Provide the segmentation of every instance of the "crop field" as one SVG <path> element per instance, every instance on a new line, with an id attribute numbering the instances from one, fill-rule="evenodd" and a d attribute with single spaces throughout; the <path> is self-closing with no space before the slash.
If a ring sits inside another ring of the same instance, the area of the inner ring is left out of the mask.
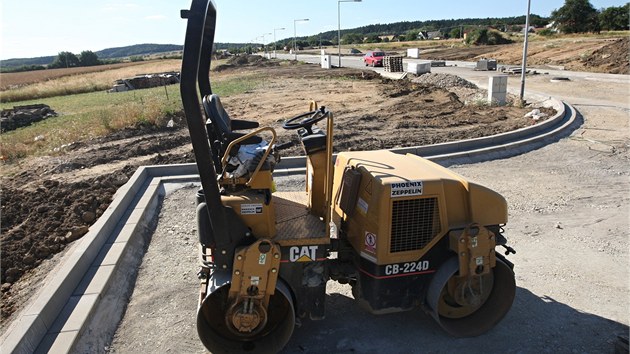
<path id="1" fill-rule="evenodd" d="M 2 90 L 0 90 L 0 102 L 12 102 L 58 96 L 97 91 L 109 89 L 116 80 L 141 74 L 171 71 L 179 71 L 181 67 L 181 60 L 172 59 L 143 62 L 128 63 L 78 68 L 42 70 L 27 72 L 1 74 Z M 14 86 L 16 82 L 28 83 L 15 88 L 7 89 Z M 15 83 L 11 86 L 10 82 Z"/>
<path id="2" fill-rule="evenodd" d="M 146 64 L 143 62 L 128 62 L 122 63 L 94 66 L 39 70 L 22 72 L 8 73 L 0 73 L 0 91 L 17 88 L 26 85 L 73 75 L 77 75 L 96 72 L 101 72 L 116 69 Z"/>

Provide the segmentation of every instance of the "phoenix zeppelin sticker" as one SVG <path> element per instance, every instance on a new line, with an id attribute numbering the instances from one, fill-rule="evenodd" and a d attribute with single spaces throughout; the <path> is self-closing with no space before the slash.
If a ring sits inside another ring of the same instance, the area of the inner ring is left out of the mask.
<path id="1" fill-rule="evenodd" d="M 375 233 L 365 232 L 365 251 L 375 254 L 376 254 L 376 237 Z"/>
<path id="2" fill-rule="evenodd" d="M 406 182 L 391 183 L 391 197 L 403 197 L 408 196 L 423 195 L 423 181 L 404 181 Z"/>
<path id="3" fill-rule="evenodd" d="M 367 214 L 369 205 L 368 204 L 366 201 L 359 197 L 357 203 L 357 207 L 363 214 Z"/>
<path id="4" fill-rule="evenodd" d="M 241 204 L 241 215 L 250 215 L 261 214 L 263 210 L 263 205 L 261 204 Z"/>

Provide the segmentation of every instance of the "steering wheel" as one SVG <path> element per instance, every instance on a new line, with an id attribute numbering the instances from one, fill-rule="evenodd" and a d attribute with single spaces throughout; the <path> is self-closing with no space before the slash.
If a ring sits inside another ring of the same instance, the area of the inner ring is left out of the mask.
<path id="1" fill-rule="evenodd" d="M 323 105 L 319 110 L 316 110 L 304 113 L 289 119 L 283 123 L 282 127 L 288 130 L 292 130 L 300 128 L 305 128 L 310 132 L 312 125 L 328 117 L 330 112 L 326 110 Z"/>

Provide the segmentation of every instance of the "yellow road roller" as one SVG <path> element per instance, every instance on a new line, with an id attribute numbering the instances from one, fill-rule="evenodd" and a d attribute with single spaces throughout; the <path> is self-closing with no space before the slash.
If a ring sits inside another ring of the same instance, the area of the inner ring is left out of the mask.
<path id="1" fill-rule="evenodd" d="M 304 151 L 306 163 L 305 192 L 275 190 L 273 172 L 286 145 L 277 141 L 275 130 L 252 121 L 232 119 L 223 107 L 219 96 L 212 92 L 210 73 L 217 9 L 212 0 L 193 0 L 189 10 L 181 10 L 187 25 L 181 73 L 181 95 L 201 183 L 197 196 L 197 226 L 199 239 L 200 283 L 197 329 L 202 343 L 212 353 L 274 353 L 282 349 L 291 338 L 297 319 L 321 320 L 325 317 L 327 281 L 335 281 L 350 285 L 357 304 L 375 315 L 423 308 L 449 334 L 456 337 L 479 336 L 495 326 L 509 311 L 515 295 L 514 267 L 496 247 L 505 247 L 505 256 L 514 251 L 507 243 L 502 228 L 507 221 L 507 203 L 501 195 L 418 156 L 397 154 L 387 151 L 364 151 L 342 152 L 333 158 L 334 117 L 330 109 L 311 104 L 307 112 L 285 121 L 282 128 L 295 131 Z"/>

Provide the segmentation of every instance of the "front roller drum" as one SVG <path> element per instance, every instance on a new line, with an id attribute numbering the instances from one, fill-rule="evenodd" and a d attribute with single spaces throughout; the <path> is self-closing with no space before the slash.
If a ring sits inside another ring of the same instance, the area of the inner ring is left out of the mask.
<path id="1" fill-rule="evenodd" d="M 197 328 L 199 337 L 206 348 L 212 353 L 276 353 L 285 346 L 292 334 L 295 324 L 295 313 L 291 293 L 280 279 L 276 285 L 275 293 L 270 297 L 269 304 L 266 310 L 261 307 L 247 312 L 255 314 L 248 318 L 239 313 L 242 303 L 232 305 L 228 301 L 228 296 L 230 284 L 226 283 L 208 294 L 202 301 L 197 314 Z"/>
<path id="2" fill-rule="evenodd" d="M 483 334 L 495 326 L 507 313 L 511 307 L 514 299 L 516 287 L 514 274 L 511 268 L 498 258 L 495 267 L 488 274 L 463 278 L 458 277 L 459 266 L 458 257 L 453 257 L 443 264 L 434 275 L 427 292 L 426 303 L 432 316 L 445 331 L 456 337 L 473 337 Z"/>

